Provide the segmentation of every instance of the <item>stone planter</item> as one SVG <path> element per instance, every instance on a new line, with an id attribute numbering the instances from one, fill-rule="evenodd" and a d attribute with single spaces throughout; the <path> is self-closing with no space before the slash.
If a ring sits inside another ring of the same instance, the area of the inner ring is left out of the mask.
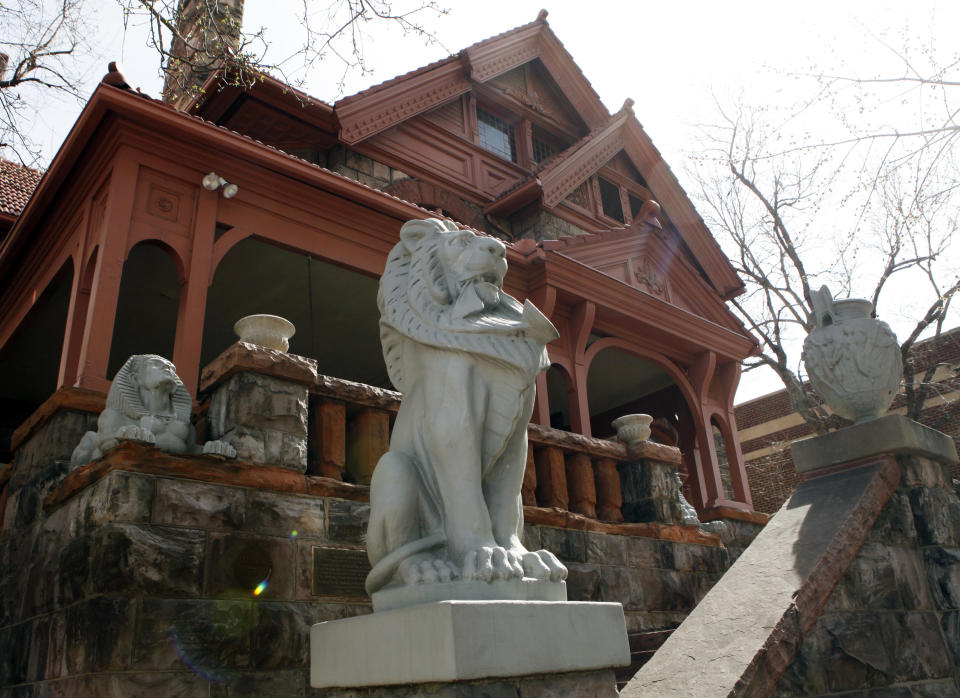
<path id="1" fill-rule="evenodd" d="M 901 357 L 897 339 L 887 324 L 873 317 L 873 307 L 869 300 L 857 299 L 833 300 L 828 289 L 823 287 L 813 295 L 815 329 L 809 333 L 804 343 L 803 358 L 810 381 L 815 391 L 836 414 L 859 423 L 885 414 L 899 388 L 902 376 Z"/>
<path id="2" fill-rule="evenodd" d="M 284 352 L 289 349 L 289 340 L 295 333 L 295 326 L 285 318 L 268 314 L 256 314 L 242 318 L 235 323 L 234 330 L 241 341 Z"/>
<path id="3" fill-rule="evenodd" d="M 652 416 L 644 414 L 629 414 L 615 419 L 611 424 L 617 431 L 617 438 L 621 441 L 627 444 L 649 440 L 651 434 L 651 430 L 650 426 L 653 420 Z"/>

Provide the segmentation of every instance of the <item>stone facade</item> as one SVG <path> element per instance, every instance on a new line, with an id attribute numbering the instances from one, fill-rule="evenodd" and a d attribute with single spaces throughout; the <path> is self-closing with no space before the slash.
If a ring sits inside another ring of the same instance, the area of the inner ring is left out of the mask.
<path id="1" fill-rule="evenodd" d="M 554 240 L 588 234 L 585 230 L 545 210 L 536 210 L 535 212 L 512 222 L 512 232 L 517 239 L 530 238 L 536 240 Z"/>
<path id="2" fill-rule="evenodd" d="M 171 455 L 145 443 L 123 442 L 91 464 L 71 470 L 68 457 L 82 434 L 93 426 L 102 403 L 75 389 L 59 393 L 18 431 L 14 463 L 0 469 L 0 695 L 36 695 L 51 691 L 79 695 L 266 696 L 329 695 L 309 688 L 308 631 L 313 623 L 371 612 L 363 581 L 370 569 L 366 553 L 369 487 L 321 475 L 350 467 L 359 450 L 370 469 L 386 446 L 390 415 L 399 396 L 375 388 L 318 376 L 312 360 L 237 342 L 206 368 L 200 380 L 205 409 L 198 415 L 199 434 L 260 433 L 263 448 L 243 452 L 237 461 L 197 454 Z M 690 613 L 760 527 L 757 521 L 730 519 L 721 537 L 678 522 L 675 470 L 680 457 L 676 449 L 646 442 L 629 446 L 531 426 L 534 446 L 528 453 L 530 476 L 537 447 L 556 454 L 549 501 L 563 497 L 600 512 L 615 506 L 621 517 L 601 520 L 540 501 L 527 491 L 525 546 L 552 550 L 569 569 L 568 596 L 572 600 L 622 602 L 632 639 L 655 646 Z M 614 672 L 605 671 L 418 687 L 461 695 L 614 695 Z M 274 431 L 300 443 L 292 460 L 266 448 Z M 372 436 L 368 414 L 377 414 L 384 433 L 357 446 L 350 434 Z M 324 418 L 332 404 L 343 418 L 347 402 L 353 404 L 353 420 Z M 622 683 L 646 656 L 616 675 Z M 302 457 L 312 452 L 316 462 L 304 471 Z M 528 488 L 550 489 L 531 480 Z M 383 695 L 375 692 L 330 695 Z"/>
<path id="3" fill-rule="evenodd" d="M 327 169 L 360 182 L 374 189 L 383 190 L 394 184 L 410 179 L 409 175 L 399 170 L 342 146 L 336 146 L 327 153 L 326 163 Z"/>
<path id="4" fill-rule="evenodd" d="M 899 458 L 903 477 L 830 599 L 810 634 L 803 641 L 796 658 L 779 681 L 774 696 L 818 695 L 870 695 L 898 697 L 955 696 L 960 692 L 960 501 L 951 490 L 947 468 L 927 458 L 908 456 Z"/>
<path id="5" fill-rule="evenodd" d="M 20 444 L 4 494 L 0 551 L 0 681 L 2 695 L 35 695 L 59 689 L 65 695 L 273 696 L 368 695 L 360 693 L 323 694 L 308 687 L 308 631 L 312 623 L 370 612 L 370 603 L 362 588 L 367 566 L 364 544 L 368 515 L 367 488 L 275 466 L 226 462 L 211 456 L 171 456 L 147 445 L 123 444 L 104 459 L 69 474 L 69 456 L 76 439 L 93 424 L 94 415 L 61 409 Z M 585 519 L 569 514 L 556 525 L 533 523 L 524 528 L 527 547 L 552 549 L 570 569 L 569 599 L 622 602 L 631 634 L 676 627 L 724 572 L 732 556 L 715 536 L 664 524 L 623 524 L 624 534 L 575 529 Z M 437 687 L 437 695 L 538 695 L 569 695 L 568 683 L 577 695 L 612 695 L 612 671 Z M 645 527 L 646 535 L 628 535 L 629 526 Z"/>
<path id="6" fill-rule="evenodd" d="M 757 511 L 774 513 L 802 481 L 801 475 L 794 470 L 789 445 L 793 441 L 811 436 L 812 431 L 793 409 L 787 391 L 780 391 L 737 405 L 735 412 L 754 505 Z M 937 366 L 932 394 L 925 406 L 919 422 L 949 435 L 960 445 L 960 373 L 960 327 L 943 334 L 939 339 L 920 342 L 915 347 L 913 354 L 919 377 L 928 366 Z M 904 395 L 896 396 L 890 412 L 903 412 Z M 960 467 L 955 467 L 951 477 L 960 480 Z"/>

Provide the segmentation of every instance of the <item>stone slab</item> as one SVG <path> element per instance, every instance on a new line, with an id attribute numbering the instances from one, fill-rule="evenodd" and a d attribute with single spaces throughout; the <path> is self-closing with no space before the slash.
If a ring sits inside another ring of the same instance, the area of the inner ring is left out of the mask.
<path id="1" fill-rule="evenodd" d="M 529 578 L 516 579 L 488 582 L 477 580 L 408 585 L 384 589 L 371 595 L 373 607 L 376 612 L 453 599 L 462 600 L 496 600 L 543 601 L 562 602 L 567 600 L 566 585 L 563 581 L 556 582 L 546 581 Z"/>
<path id="2" fill-rule="evenodd" d="M 311 629 L 311 685 L 316 688 L 411 684 L 577 671 L 628 665 L 630 656 L 622 605 L 611 603 L 512 601 L 447 601 L 316 624 Z"/>
<path id="3" fill-rule="evenodd" d="M 651 659 L 621 691 L 621 698 L 692 696 L 704 698 L 734 695 L 772 695 L 777 680 L 791 663 L 804 636 L 817 621 L 837 582 L 841 579 L 900 480 L 900 467 L 893 458 L 884 458 L 855 469 L 840 471 L 804 482 Z"/>
<path id="4" fill-rule="evenodd" d="M 806 472 L 881 455 L 900 454 L 919 455 L 950 464 L 957 462 L 958 457 L 955 443 L 949 436 L 918 423 L 902 415 L 892 414 L 822 435 L 795 442 L 790 446 L 794 465 L 798 472 Z"/>

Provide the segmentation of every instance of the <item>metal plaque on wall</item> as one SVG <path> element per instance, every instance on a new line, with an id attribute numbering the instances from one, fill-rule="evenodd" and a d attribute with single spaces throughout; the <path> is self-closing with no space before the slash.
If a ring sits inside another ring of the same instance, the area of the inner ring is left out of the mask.
<path id="1" fill-rule="evenodd" d="M 365 579 L 371 568 L 365 550 L 330 548 L 313 546 L 313 594 L 319 596 L 367 598 L 364 586 Z"/>

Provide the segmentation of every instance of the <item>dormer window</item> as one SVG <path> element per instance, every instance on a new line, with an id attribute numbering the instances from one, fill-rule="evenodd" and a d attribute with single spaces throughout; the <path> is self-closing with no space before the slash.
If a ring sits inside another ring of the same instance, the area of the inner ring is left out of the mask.
<path id="1" fill-rule="evenodd" d="M 552 142 L 541 137 L 536 132 L 532 137 L 532 144 L 533 158 L 535 163 L 540 164 L 561 150 Z"/>
<path id="2" fill-rule="evenodd" d="M 608 216 L 622 223 L 625 221 L 619 187 L 603 178 L 598 178 L 603 213 Z"/>
<path id="3" fill-rule="evenodd" d="M 477 116 L 480 146 L 485 149 L 513 162 L 517 162 L 517 151 L 513 125 L 506 122 L 483 109 L 477 109 Z"/>

